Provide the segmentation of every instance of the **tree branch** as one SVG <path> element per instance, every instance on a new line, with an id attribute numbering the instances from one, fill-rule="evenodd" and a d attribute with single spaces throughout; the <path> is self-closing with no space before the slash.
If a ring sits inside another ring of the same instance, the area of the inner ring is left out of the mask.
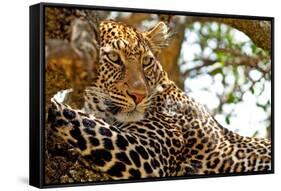
<path id="1" fill-rule="evenodd" d="M 131 15 L 127 17 L 123 17 L 119 16 L 116 18 L 116 20 L 127 24 L 131 26 L 137 27 L 141 22 L 147 19 L 151 16 L 151 14 L 145 13 L 132 13 Z"/>
<path id="2" fill-rule="evenodd" d="M 63 10 L 65 9 L 47 8 L 46 13 L 46 31 L 45 35 L 46 39 L 46 84 L 46 106 L 48 107 L 50 99 L 59 91 L 72 88 L 71 99 L 70 105 L 80 108 L 84 103 L 83 93 L 86 86 L 89 86 L 95 76 L 98 64 L 99 46 L 99 22 L 96 14 L 92 11 L 77 11 L 71 9 Z M 53 13 L 58 16 L 53 17 Z M 58 28 L 57 25 L 63 25 Z M 66 28 L 68 30 L 62 30 Z"/>
<path id="3" fill-rule="evenodd" d="M 99 22 L 95 12 L 86 10 L 46 8 L 46 12 L 45 21 L 46 25 L 45 36 L 46 43 L 45 48 L 45 65 L 45 87 L 46 113 L 50 103 L 50 99 L 59 91 L 72 88 L 73 92 L 70 95 L 70 103 L 66 103 L 77 108 L 81 108 L 84 103 L 84 97 L 83 95 L 85 87 L 90 85 L 95 77 L 98 65 L 99 45 Z M 56 137 L 52 129 L 45 121 L 46 128 L 45 133 L 46 138 L 45 163 L 45 183 L 50 184 L 75 182 L 108 180 L 108 175 L 95 170 L 93 167 L 87 168 L 79 162 L 79 158 L 71 156 L 71 148 L 63 141 Z"/>
<path id="4" fill-rule="evenodd" d="M 268 21 L 249 20 L 243 19 L 220 18 L 211 17 L 188 17 L 187 21 L 189 25 L 192 22 L 197 22 L 195 21 L 202 22 L 217 22 L 221 23 L 226 24 L 234 28 L 235 28 L 244 33 L 259 47 L 270 53 L 271 53 L 271 23 Z"/>

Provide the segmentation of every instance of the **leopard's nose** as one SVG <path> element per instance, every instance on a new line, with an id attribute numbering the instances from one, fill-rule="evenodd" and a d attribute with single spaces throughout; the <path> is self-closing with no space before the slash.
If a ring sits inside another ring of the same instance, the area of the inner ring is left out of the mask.
<path id="1" fill-rule="evenodd" d="M 142 93 L 132 92 L 128 92 L 130 91 L 127 92 L 130 97 L 132 98 L 136 105 L 140 103 L 145 97 L 146 95 Z"/>

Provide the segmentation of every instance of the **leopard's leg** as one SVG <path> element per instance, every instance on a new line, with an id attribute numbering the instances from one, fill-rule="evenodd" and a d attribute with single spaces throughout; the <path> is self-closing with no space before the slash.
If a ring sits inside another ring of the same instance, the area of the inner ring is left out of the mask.
<path id="1" fill-rule="evenodd" d="M 177 176 L 187 176 L 191 175 L 196 174 L 198 173 L 198 169 L 196 167 L 192 166 L 192 164 L 188 162 L 182 162 L 180 165 L 179 171 L 177 172 Z"/>
<path id="2" fill-rule="evenodd" d="M 158 168 L 151 168 L 151 158 L 144 158 L 140 152 L 140 148 L 144 148 L 138 137 L 133 134 L 128 132 L 124 132 L 119 129 L 109 125 L 102 120 L 95 118 L 76 110 L 71 109 L 69 106 L 56 102 L 53 98 L 52 105 L 49 110 L 48 116 L 48 120 L 53 130 L 59 136 L 74 148 L 88 163 L 101 171 L 106 173 L 114 179 L 141 178 L 163 176 L 164 172 L 158 169 L 163 168 L 161 162 Z"/>

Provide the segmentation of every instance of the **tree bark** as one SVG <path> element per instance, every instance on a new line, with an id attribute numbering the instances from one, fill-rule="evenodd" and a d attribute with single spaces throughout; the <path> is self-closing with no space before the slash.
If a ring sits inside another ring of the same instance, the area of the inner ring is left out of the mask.
<path id="1" fill-rule="evenodd" d="M 163 67 L 163 69 L 167 72 L 169 77 L 178 87 L 182 89 L 184 88 L 183 86 L 184 82 L 178 66 L 178 59 L 180 56 L 181 49 L 184 38 L 185 30 L 185 26 L 183 25 L 178 25 L 174 30 L 176 31 L 174 36 L 172 38 L 170 43 L 167 47 L 162 50 L 160 57 L 160 62 Z"/>
<path id="2" fill-rule="evenodd" d="M 95 11 L 68 9 L 46 8 L 46 15 L 45 19 L 46 27 L 45 31 L 46 49 L 46 67 L 46 102 L 47 107 L 52 96 L 59 91 L 72 88 L 73 90 L 69 96 L 71 101 L 67 103 L 76 108 L 81 108 L 84 103 L 83 92 L 86 86 L 90 85 L 96 74 L 98 64 L 99 46 L 99 22 Z"/>
<path id="3" fill-rule="evenodd" d="M 80 109 L 84 103 L 84 98 L 83 94 L 85 87 L 90 85 L 95 77 L 95 73 L 98 65 L 99 45 L 99 23 L 95 12 L 86 10 L 82 11 L 71 9 L 66 9 L 46 8 L 45 25 L 46 23 L 45 38 L 46 42 L 45 61 L 45 86 L 46 116 L 47 110 L 50 104 L 50 99 L 59 91 L 72 88 L 74 90 L 70 95 L 70 100 L 68 104 L 75 108 Z M 88 167 L 83 163 L 81 158 L 71 151 L 71 149 L 65 142 L 55 135 L 46 120 L 45 124 L 46 128 L 45 135 L 46 139 L 45 166 L 45 183 L 49 184 L 98 181 L 110 179 L 107 175 L 101 172 L 96 170 L 92 167 Z M 83 43 L 87 43 L 86 47 Z M 83 32 L 83 35 L 79 34 Z"/>
<path id="4" fill-rule="evenodd" d="M 229 19 L 221 19 L 223 23 L 227 24 L 243 32 L 259 47 L 270 53 L 271 53 L 271 26 L 270 22 L 266 21 L 247 20 Z"/>

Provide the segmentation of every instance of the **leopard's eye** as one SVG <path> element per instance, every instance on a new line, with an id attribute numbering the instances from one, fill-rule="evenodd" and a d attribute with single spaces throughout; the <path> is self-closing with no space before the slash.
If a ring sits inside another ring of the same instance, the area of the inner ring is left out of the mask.
<path id="1" fill-rule="evenodd" d="M 117 53 L 113 51 L 112 51 L 107 54 L 109 59 L 113 62 L 119 64 L 119 60 L 120 58 L 118 54 L 119 53 Z"/>
<path id="2" fill-rule="evenodd" d="M 152 62 L 153 58 L 150 56 L 145 56 L 143 59 L 143 65 L 146 66 L 150 65 Z"/>

